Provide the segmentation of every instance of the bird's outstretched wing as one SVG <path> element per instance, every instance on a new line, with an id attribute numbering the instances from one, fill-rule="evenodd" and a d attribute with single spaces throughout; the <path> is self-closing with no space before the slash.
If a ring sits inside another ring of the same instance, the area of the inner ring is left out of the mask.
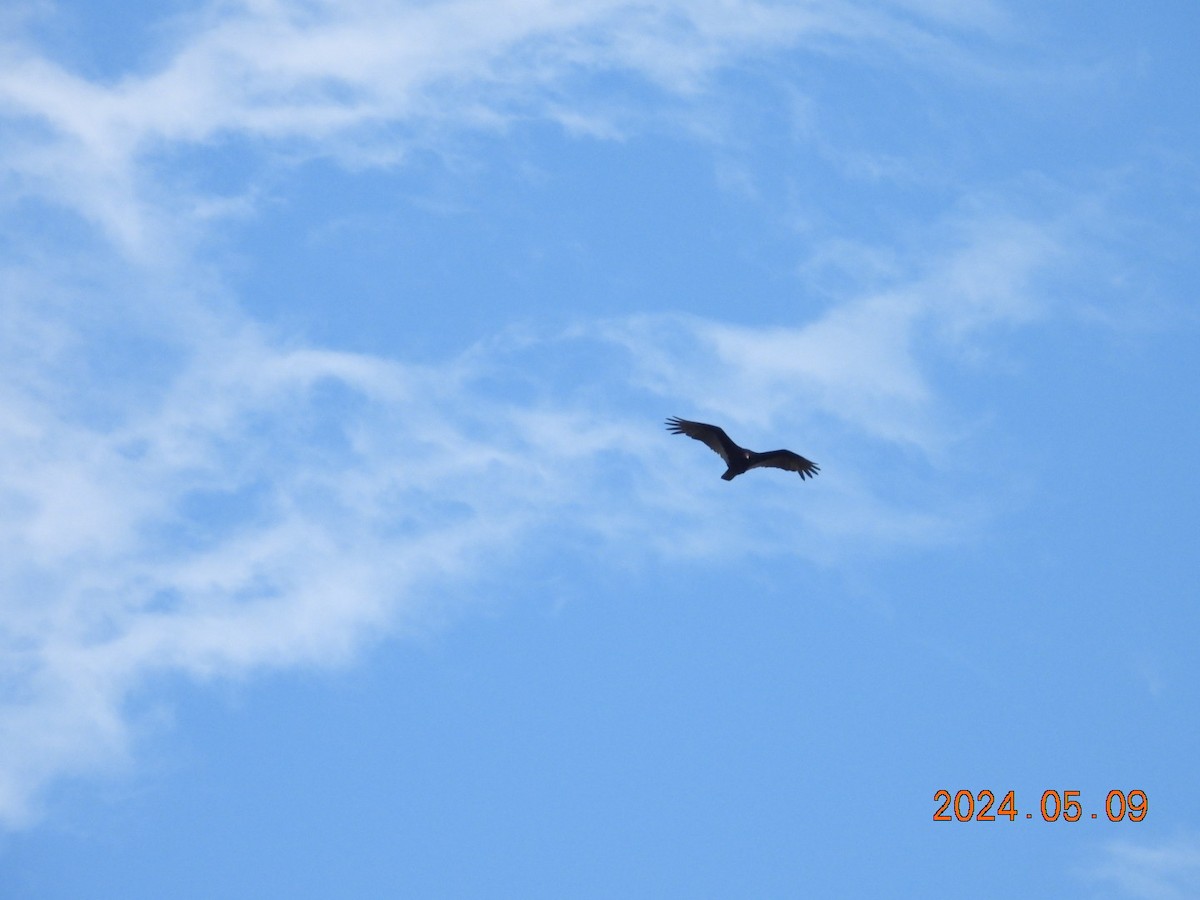
<path id="1" fill-rule="evenodd" d="M 798 472 L 802 479 L 814 477 L 819 471 L 819 466 L 806 458 L 789 450 L 783 449 L 753 454 L 747 468 L 766 467 L 771 467 Z"/>
<path id="2" fill-rule="evenodd" d="M 713 425 L 695 422 L 675 417 L 666 419 L 668 430 L 675 434 L 683 434 L 702 442 L 719 455 L 729 465 L 730 461 L 742 453 L 742 448 L 735 444 L 721 428 Z"/>

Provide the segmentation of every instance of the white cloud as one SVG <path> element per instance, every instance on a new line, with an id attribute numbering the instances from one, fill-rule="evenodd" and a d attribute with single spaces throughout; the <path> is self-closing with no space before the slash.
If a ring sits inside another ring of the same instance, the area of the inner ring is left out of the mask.
<path id="1" fill-rule="evenodd" d="M 1028 282 L 1053 254 L 1054 232 L 1032 224 L 984 216 L 954 250 L 797 328 L 762 328 L 674 315 L 584 323 L 568 335 L 506 335 L 434 367 L 326 350 L 269 334 L 247 318 L 188 259 L 188 231 L 207 227 L 222 198 L 173 182 L 155 162 L 180 148 L 233 140 L 363 164 L 393 161 L 422 129 L 502 126 L 515 117 L 542 116 L 591 133 L 620 131 L 569 91 L 574 78 L 594 72 L 627 73 L 668 93 L 687 96 L 736 54 L 773 46 L 870 47 L 934 57 L 942 29 L 995 25 L 989 4 L 811 2 L 790 5 L 744 0 L 638 3 L 597 0 L 288 3 L 264 1 L 209 6 L 178 24 L 174 48 L 145 70 L 91 81 L 15 42 L 0 50 L 0 111 L 14 127 L 0 148 L 0 167 L 28 198 L 48 199 L 98 225 L 121 252 L 55 259 L 63 243 L 21 237 L 31 260 L 2 269 L 0 348 L 0 821 L 15 826 L 35 815 L 39 793 L 61 776 L 107 768 L 129 751 L 130 696 L 156 672 L 216 678 L 270 666 L 338 663 L 364 642 L 419 618 L 430 591 L 519 563 L 522 546 L 585 538 L 597 547 L 666 554 L 798 553 L 825 560 L 857 549 L 943 539 L 970 514 L 970 500 L 915 502 L 877 483 L 855 443 L 889 454 L 901 446 L 927 465 L 952 438 L 919 342 L 960 350 L 982 331 L 1032 315 L 1038 304 Z M 723 485 L 715 456 L 660 429 L 661 416 L 711 414 L 746 429 L 746 444 L 771 430 L 800 437 L 805 454 L 839 451 L 802 509 L 791 508 L 767 479 Z M 580 350 L 596 363 L 585 378 L 545 379 L 527 396 L 497 387 L 504 380 L 570 366 Z M 759 525 L 767 514 L 778 524 L 765 540 Z"/>
<path id="2" fill-rule="evenodd" d="M 15 130 L 0 160 L 25 191 L 51 198 L 100 225 L 123 250 L 149 260 L 164 249 L 163 235 L 179 237 L 180 216 L 196 204 L 212 209 L 211 197 L 193 198 L 186 185 L 156 183 L 146 175 L 144 160 L 175 147 L 244 139 L 372 166 L 400 160 L 410 144 L 449 128 L 495 128 L 525 116 L 559 120 L 570 132 L 619 134 L 612 100 L 584 101 L 572 85 L 579 78 L 598 73 L 626 74 L 676 96 L 694 95 L 721 66 L 748 52 L 799 46 L 823 52 L 860 48 L 957 67 L 962 58 L 946 29 L 993 29 L 1000 16 L 984 1 L 965 6 L 907 0 L 892 5 L 830 0 L 785 4 L 748 0 L 629 2 L 625 0 L 473 0 L 405 4 L 349 2 L 215 4 L 176 21 L 174 48 L 146 71 L 119 73 L 106 82 L 89 80 L 15 40 L 0 48 L 0 112 Z"/>
<path id="3" fill-rule="evenodd" d="M 6 659 L 0 721 L 0 820 L 19 825 L 45 784 L 65 774 L 111 764 L 126 752 L 128 696 L 155 672 L 224 677 L 258 668 L 346 661 L 361 643 L 421 616 L 423 597 L 482 573 L 519 569 L 522 548 L 587 542 L 592 551 L 718 558 L 747 553 L 788 554 L 826 560 L 918 542 L 949 540 L 977 515 L 972 497 L 941 489 L 942 500 L 900 495 L 871 475 L 874 453 L 916 452 L 908 487 L 938 485 L 937 456 L 952 437 L 940 423 L 939 390 L 921 364 L 918 336 L 955 344 L 971 332 L 1027 314 L 1032 301 L 1020 288 L 1043 264 L 1044 233 L 1017 227 L 1024 252 L 998 237 L 1009 225 L 990 229 L 914 281 L 835 307 L 805 327 L 760 329 L 680 315 L 583 323 L 565 335 L 512 334 L 436 366 L 411 366 L 372 356 L 323 350 L 272 337 L 238 314 L 219 314 L 181 291 L 149 317 L 135 294 L 80 321 L 72 308 L 38 311 L 38 294 L 8 304 L 35 334 L 53 334 L 71 353 L 41 354 L 18 339 L 0 363 L 6 427 L 0 432 L 0 657 Z M 659 422 L 667 414 L 714 416 L 752 447 L 768 431 L 798 438 L 797 449 L 827 463 L 818 483 L 785 487 L 808 492 L 799 510 L 770 478 L 742 479 L 735 492 L 717 478 L 721 465 L 705 448 L 668 436 Z M 161 363 L 128 374 L 117 399 L 96 408 L 115 376 L 103 375 L 115 351 L 99 339 L 115 332 Z M 988 293 L 965 288 L 974 269 L 995 275 Z M 535 390 L 523 400 L 509 382 L 532 378 Z"/>
<path id="4" fill-rule="evenodd" d="M 808 418 L 826 417 L 846 423 L 857 433 L 914 446 L 929 455 L 938 453 L 950 435 L 935 419 L 940 407 L 922 362 L 936 348 L 952 356 L 971 356 L 975 336 L 992 329 L 1023 324 L 1043 313 L 1045 300 L 1035 278 L 1064 254 L 1060 226 L 1035 224 L 999 215 L 958 225 L 954 240 L 929 251 L 925 271 L 914 272 L 909 279 L 833 307 L 815 321 L 801 326 L 756 327 L 679 317 L 647 317 L 612 325 L 610 337 L 629 346 L 644 381 L 668 396 L 677 397 L 724 419 L 760 426 L 804 409 Z M 694 358 L 679 351 L 681 342 L 711 363 L 703 372 L 677 369 L 679 360 Z"/>
<path id="5" fill-rule="evenodd" d="M 1090 879 L 1109 883 L 1120 891 L 1120 896 L 1148 900 L 1189 900 L 1200 895 L 1200 840 L 1183 837 L 1157 844 L 1140 844 L 1124 841 L 1109 843 L 1105 861 L 1090 873 Z"/>

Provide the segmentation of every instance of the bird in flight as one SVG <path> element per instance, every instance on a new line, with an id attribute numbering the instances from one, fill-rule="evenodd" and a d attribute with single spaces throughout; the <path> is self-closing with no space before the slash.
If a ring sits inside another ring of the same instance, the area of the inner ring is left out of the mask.
<path id="1" fill-rule="evenodd" d="M 728 468 L 721 478 L 728 481 L 752 468 L 771 467 L 797 472 L 802 479 L 815 476 L 820 469 L 817 464 L 789 450 L 783 449 L 764 452 L 756 452 L 739 446 L 730 439 L 723 429 L 716 426 L 672 417 L 665 420 L 670 433 L 686 435 L 704 443 L 724 460 Z"/>

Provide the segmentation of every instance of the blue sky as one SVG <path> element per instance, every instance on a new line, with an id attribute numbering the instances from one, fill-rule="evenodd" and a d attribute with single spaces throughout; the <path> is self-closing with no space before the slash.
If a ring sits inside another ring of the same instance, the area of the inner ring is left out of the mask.
<path id="1" fill-rule="evenodd" d="M 1200 16 L 1191 2 L 1041 4 L 984 0 L 651 0 L 179 1 L 168 4 L 14 3 L 0 18 L 0 897 L 922 896 L 1200 897 L 1200 665 L 1197 660 L 1197 269 Z M 724 483 L 718 457 L 661 426 L 671 414 L 720 424 L 750 448 L 791 447 L 821 464 L 815 481 L 767 469 Z M 1022 815 L 1049 789 L 1081 791 L 1082 821 L 932 822 L 937 790 L 1014 791 Z M 1101 805 L 1110 789 L 1147 793 L 1145 821 L 1109 823 Z"/>

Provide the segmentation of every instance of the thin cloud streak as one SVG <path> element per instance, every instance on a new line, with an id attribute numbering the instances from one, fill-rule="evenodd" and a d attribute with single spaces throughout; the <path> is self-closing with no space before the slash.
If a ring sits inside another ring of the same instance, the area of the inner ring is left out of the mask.
<path id="1" fill-rule="evenodd" d="M 638 376 L 649 389 L 690 402 L 695 410 L 709 411 L 722 419 L 761 427 L 782 417 L 829 418 L 846 424 L 857 434 L 913 447 L 930 456 L 941 452 L 954 432 L 936 420 L 940 413 L 937 392 L 923 368 L 921 343 L 952 357 L 970 355 L 978 337 L 991 329 L 1016 327 L 1045 314 L 1045 294 L 1037 285 L 1038 277 L 1066 255 L 1065 225 L 1037 224 L 999 215 L 959 226 L 956 246 L 941 247 L 911 280 L 836 305 L 815 321 L 801 326 L 751 327 L 684 316 L 642 316 L 607 326 L 607 337 L 630 348 Z M 712 361 L 703 371 L 677 367 L 679 361 L 699 356 Z"/>
<path id="2" fill-rule="evenodd" d="M 14 354 L 3 364 L 7 426 L 0 436 L 0 474 L 5 702 L 0 709 L 0 818 L 11 826 L 30 821 L 40 789 L 60 776 L 114 765 L 128 752 L 127 698 L 155 672 L 220 678 L 268 667 L 334 664 L 352 659 L 357 647 L 423 619 L 425 596 L 521 565 L 523 548 L 585 542 L 592 552 L 720 559 L 747 553 L 799 555 L 827 562 L 894 547 L 950 540 L 981 514 L 969 495 L 922 503 L 889 494 L 858 449 L 865 439 L 883 453 L 919 453 L 926 471 L 912 477 L 936 485 L 938 453 L 952 439 L 939 424 L 941 392 L 920 364 L 916 337 L 978 332 L 1026 315 L 1037 300 L 1018 290 L 1045 262 L 1035 238 L 1021 255 L 983 228 L 1003 263 L 993 266 L 980 246 L 967 246 L 917 281 L 834 308 L 807 326 L 759 329 L 685 316 L 643 316 L 582 324 L 567 333 L 498 339 L 437 366 L 410 366 L 378 357 L 313 348 L 271 337 L 244 317 L 211 314 L 185 296 L 175 305 L 183 322 L 146 321 L 142 347 L 164 344 L 181 362 L 167 372 L 148 369 L 123 404 L 96 419 L 81 399 L 96 389 L 90 366 L 65 371 L 57 358 Z M 800 503 L 783 499 L 777 481 L 762 478 L 733 493 L 718 477 L 716 461 L 674 442 L 658 426 L 662 415 L 714 413 L 731 426 L 801 435 L 806 454 L 838 456 Z M 580 352 L 591 361 L 584 378 L 542 382 L 534 398 L 516 401 L 496 380 L 540 371 L 554 353 L 568 362 Z M 1009 273 L 988 296 L 957 301 L 941 292 L 968 266 Z M 83 345 L 69 310 L 39 329 Z M 765 539 L 759 524 L 767 517 L 778 524 Z M 126 323 L 119 304 L 108 313 Z"/>
<path id="3" fill-rule="evenodd" d="M 992 222 L 920 276 L 850 300 L 806 326 L 764 329 L 676 315 L 584 323 L 568 334 L 504 336 L 439 365 L 423 367 L 281 339 L 250 320 L 189 260 L 189 238 L 212 227 L 213 193 L 175 183 L 158 163 L 180 149 L 243 140 L 253 155 L 332 156 L 345 165 L 394 164 L 414 141 L 435 140 L 440 129 L 497 128 L 533 116 L 598 133 L 620 134 L 571 91 L 577 79 L 612 72 L 676 97 L 694 97 L 721 66 L 747 52 L 786 46 L 826 53 L 880 47 L 906 58 L 951 48 L 964 26 L 996 27 L 993 6 L 976 3 L 977 20 L 930 0 L 880 6 L 842 0 L 783 5 L 760 2 L 460 2 L 402 7 L 372 3 L 253 3 L 209 6 L 179 27 L 176 49 L 152 70 L 91 82 L 25 45 L 7 44 L 0 69 L 0 113 L 14 129 L 0 148 L 0 167 L 30 206 L 48 201 L 97 226 L 117 250 L 79 276 L 83 251 L 58 261 L 59 243 L 22 238 L 34 260 L 5 266 L 0 368 L 0 822 L 15 827 L 35 820 L 44 789 L 67 775 L 109 771 L 131 755 L 132 696 L 157 673 L 229 678 L 265 667 L 341 664 L 366 643 L 441 614 L 426 597 L 520 567 L 525 549 L 584 540 L 593 551 L 721 558 L 757 551 L 830 560 L 946 538 L 970 516 L 970 501 L 922 503 L 890 495 L 849 447 L 867 438 L 879 453 L 909 452 L 926 461 L 925 483 L 939 479 L 938 450 L 950 441 L 937 385 L 920 363 L 919 339 L 955 347 L 1036 313 L 1040 300 L 1026 282 L 1044 266 L 1054 235 L 1037 224 Z M 818 462 L 834 456 L 802 506 L 786 505 L 768 478 L 729 491 L 711 458 L 674 442 L 658 425 L 664 415 L 712 412 L 752 430 L 797 433 Z M 498 391 L 496 377 L 530 377 L 544 357 L 583 348 L 595 362 L 586 377 L 542 383 L 529 401 Z M 765 515 L 780 523 L 765 543 L 759 525 Z"/>
<path id="4" fill-rule="evenodd" d="M 19 137 L 3 149 L 0 165 L 14 175 L 21 189 L 76 211 L 106 231 L 115 244 L 136 258 L 153 260 L 164 233 L 176 236 L 191 207 L 212 208 L 211 198 L 179 197 L 185 186 L 155 183 L 146 177 L 144 161 L 172 148 L 244 139 L 319 157 L 332 154 L 353 165 L 393 165 L 415 144 L 429 143 L 444 129 L 498 129 L 525 118 L 559 121 L 567 131 L 614 135 L 622 131 L 611 110 L 631 101 L 604 101 L 595 109 L 582 108 L 572 84 L 593 74 L 623 74 L 677 98 L 697 95 L 721 67 L 748 53 L 799 47 L 822 53 L 861 48 L 937 61 L 936 66 L 961 70 L 965 58 L 956 41 L 964 25 L 986 35 L 1001 18 L 990 3 L 950 9 L 935 3 L 869 4 L 840 0 L 780 5 L 752 0 L 634 3 L 617 0 L 562 2 L 556 0 L 461 0 L 409 6 L 371 3 L 254 3 L 209 7 L 177 24 L 177 47 L 164 63 L 147 73 L 123 73 L 108 82 L 90 81 L 29 47 L 11 41 L 0 53 L 0 110 Z"/>
<path id="5" fill-rule="evenodd" d="M 1127 842 L 1112 842 L 1106 846 L 1106 860 L 1084 876 L 1090 881 L 1107 882 L 1119 890 L 1121 896 L 1146 900 L 1184 900 L 1200 895 L 1200 840 L 1189 837 L 1182 837 L 1156 845 L 1138 844 Z"/>

